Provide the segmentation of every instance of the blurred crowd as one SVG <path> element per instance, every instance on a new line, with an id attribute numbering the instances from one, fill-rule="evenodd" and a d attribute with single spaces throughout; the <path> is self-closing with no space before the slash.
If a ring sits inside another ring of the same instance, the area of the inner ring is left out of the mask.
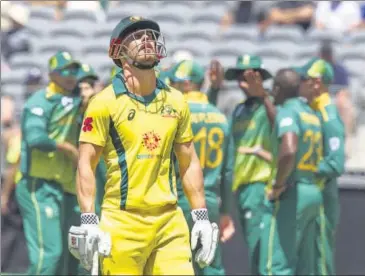
<path id="1" fill-rule="evenodd" d="M 265 37 L 265 32 L 271 25 L 298 25 L 305 31 L 311 29 L 330 30 L 339 34 L 345 42 L 350 35 L 356 32 L 365 32 L 365 1 L 235 1 L 231 1 L 226 4 L 227 9 L 221 11 L 220 28 L 222 32 L 234 25 L 238 27 L 244 24 L 257 24 L 261 36 Z M 105 21 L 107 12 L 115 6 L 123 5 L 123 1 L 110 1 L 106 0 L 92 1 L 61 1 L 1 1 L 1 72 L 11 72 L 12 68 L 9 61 L 16 53 L 28 53 L 31 49 L 29 27 L 31 6 L 53 6 L 55 13 L 53 18 L 57 21 L 62 21 L 65 10 L 87 10 L 95 14 L 97 20 Z M 362 86 L 362 96 L 363 102 L 354 103 L 350 83 L 348 68 L 340 61 L 336 59 L 336 54 L 331 41 L 323 41 L 318 50 L 318 56 L 331 64 L 334 70 L 334 80 L 331 86 L 331 95 L 335 100 L 346 127 L 346 136 L 349 137 L 346 147 L 348 166 L 365 169 L 364 159 L 352 159 L 353 154 L 358 156 L 364 148 L 365 131 L 363 119 L 365 112 L 365 90 Z M 8 179 L 3 179 L 4 175 L 13 175 L 16 170 L 17 161 L 11 162 L 13 151 L 19 152 L 18 143 L 12 138 L 20 136 L 19 122 L 21 109 L 17 104 L 12 91 L 1 91 L 1 161 L 2 181 L 13 181 Z M 41 88 L 47 83 L 47 74 L 35 66 L 28 71 L 22 83 L 25 89 L 22 95 L 24 100 Z M 202 86 L 206 88 L 210 87 L 222 90 L 221 96 L 229 85 L 224 81 L 224 69 L 218 60 L 213 60 L 207 68 L 205 84 Z M 181 51 L 174 54 L 168 67 L 182 60 L 193 59 L 193 54 L 188 51 Z M 218 105 L 226 115 L 230 116 L 235 104 L 220 106 L 218 98 Z M 104 79 L 96 84 L 96 90 L 99 91 L 108 84 L 109 79 Z M 1 200 L 1 210 L 4 214 L 8 212 L 8 201 Z M 9 170 L 15 171 L 11 174 Z"/>

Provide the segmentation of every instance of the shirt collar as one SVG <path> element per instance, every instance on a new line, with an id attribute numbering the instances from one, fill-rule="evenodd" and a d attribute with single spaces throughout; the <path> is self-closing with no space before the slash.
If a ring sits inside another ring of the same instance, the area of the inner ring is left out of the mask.
<path id="1" fill-rule="evenodd" d="M 119 74 L 115 76 L 112 81 L 112 85 L 115 95 L 117 96 L 130 93 L 127 88 L 124 81 L 122 76 Z M 159 89 L 163 89 L 168 90 L 168 87 L 161 79 L 157 78 L 156 87 Z"/>
<path id="2" fill-rule="evenodd" d="M 185 98 L 188 102 L 205 103 L 209 103 L 208 98 L 205 94 L 199 91 L 191 91 L 184 94 Z"/>
<path id="3" fill-rule="evenodd" d="M 67 91 L 55 83 L 54 82 L 50 82 L 47 87 L 46 90 L 46 98 L 53 98 L 51 97 L 60 95 L 65 96 L 70 94 L 71 93 Z"/>
<path id="4" fill-rule="evenodd" d="M 331 100 L 330 96 L 328 92 L 326 92 L 317 97 L 312 101 L 311 106 L 314 110 L 318 110 L 322 107 L 328 105 L 331 101 Z"/>

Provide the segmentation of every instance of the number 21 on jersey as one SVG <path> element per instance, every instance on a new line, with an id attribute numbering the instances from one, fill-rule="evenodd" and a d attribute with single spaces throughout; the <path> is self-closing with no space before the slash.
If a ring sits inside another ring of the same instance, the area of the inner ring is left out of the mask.
<path id="1" fill-rule="evenodd" d="M 304 143 L 308 144 L 308 148 L 307 152 L 303 155 L 299 162 L 297 168 L 303 171 L 313 171 L 313 172 L 317 171 L 317 166 L 319 162 L 322 157 L 323 150 L 322 141 L 322 135 L 320 131 L 315 132 L 312 130 L 307 130 L 304 132 L 303 139 Z"/>
<path id="2" fill-rule="evenodd" d="M 218 167 L 222 163 L 223 157 L 223 153 L 224 133 L 222 129 L 218 127 L 206 128 L 208 127 L 201 127 L 194 137 L 194 143 L 199 155 L 200 163 L 202 168 L 208 168 L 212 169 Z"/>

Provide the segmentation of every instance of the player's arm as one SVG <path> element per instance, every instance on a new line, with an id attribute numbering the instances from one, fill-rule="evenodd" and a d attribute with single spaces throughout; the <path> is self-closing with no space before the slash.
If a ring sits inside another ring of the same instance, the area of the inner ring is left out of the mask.
<path id="1" fill-rule="evenodd" d="M 95 213 L 96 180 L 95 175 L 96 168 L 108 137 L 110 120 L 109 112 L 105 104 L 93 98 L 90 102 L 85 113 L 83 124 L 80 134 L 79 159 L 77 173 L 77 197 L 82 213 Z"/>
<path id="2" fill-rule="evenodd" d="M 191 232 L 191 246 L 192 250 L 196 249 L 199 240 L 203 247 L 198 250 L 195 256 L 195 261 L 202 267 L 210 265 L 214 258 L 219 232 L 217 224 L 209 222 L 208 211 L 206 208 L 203 174 L 199 159 L 195 151 L 194 145 L 192 141 L 193 137 L 191 126 L 190 113 L 188 105 L 184 100 L 182 109 L 179 115 L 179 121 L 174 143 L 174 149 L 179 165 L 180 176 L 182 180 L 182 186 L 192 209 L 191 215 L 194 222 L 194 225 Z"/>
<path id="3" fill-rule="evenodd" d="M 178 161 L 179 167 L 180 176 L 182 181 L 182 185 L 185 193 L 189 201 L 191 208 L 194 209 L 206 208 L 205 200 L 204 187 L 204 182 L 202 170 L 199 159 L 195 151 L 194 145 L 192 141 L 184 143 L 175 145 L 175 153 Z"/>
<path id="4" fill-rule="evenodd" d="M 323 137 L 324 137 L 323 141 L 324 153 L 323 159 L 319 162 L 317 174 L 320 178 L 321 177 L 331 178 L 338 177 L 344 173 L 345 169 L 345 153 L 344 128 L 342 124 L 339 120 L 331 119 L 328 121 L 324 121 L 322 125 Z"/>
<path id="5" fill-rule="evenodd" d="M 72 157 L 76 162 L 78 154 L 77 148 L 71 144 L 67 142 L 58 143 L 54 140 L 49 137 L 48 132 L 48 123 L 51 116 L 51 112 L 49 108 L 45 108 L 41 106 L 32 106 L 24 109 L 23 133 L 24 139 L 30 149 L 37 149 L 45 152 L 49 152 L 59 150 L 64 152 Z"/>
<path id="6" fill-rule="evenodd" d="M 276 117 L 275 122 L 275 132 L 280 142 L 279 143 L 277 166 L 277 172 L 275 182 L 273 185 L 271 193 L 269 196 L 270 199 L 276 199 L 286 188 L 288 183 L 287 182 L 288 178 L 295 167 L 295 162 L 298 145 L 298 138 L 300 131 L 295 119 L 295 114 L 289 110 L 285 109 L 280 109 Z"/>
<path id="7" fill-rule="evenodd" d="M 277 112 L 277 107 L 275 106 L 273 101 L 268 94 L 263 86 L 263 81 L 261 76 L 259 72 L 255 72 L 252 70 L 247 70 L 244 72 L 244 76 L 248 85 L 247 89 L 248 89 L 251 95 L 255 95 L 255 96 L 263 98 L 264 105 L 266 110 L 267 116 L 270 122 L 271 127 L 274 127 L 275 120 Z"/>

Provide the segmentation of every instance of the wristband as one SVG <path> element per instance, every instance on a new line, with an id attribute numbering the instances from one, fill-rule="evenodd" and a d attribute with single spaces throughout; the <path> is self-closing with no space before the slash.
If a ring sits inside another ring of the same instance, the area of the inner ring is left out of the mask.
<path id="1" fill-rule="evenodd" d="M 81 216 L 81 225 L 86 224 L 92 225 L 95 224 L 95 225 L 99 224 L 99 220 L 98 216 L 94 213 L 82 213 Z"/>
<path id="2" fill-rule="evenodd" d="M 262 148 L 261 146 L 259 146 L 255 147 L 256 148 L 252 151 L 255 155 L 256 154 L 263 149 Z"/>
<path id="3" fill-rule="evenodd" d="M 209 221 L 208 212 L 209 211 L 205 208 L 199 208 L 201 209 L 196 209 L 192 210 L 191 214 L 192 216 L 193 222 L 207 220 Z"/>

